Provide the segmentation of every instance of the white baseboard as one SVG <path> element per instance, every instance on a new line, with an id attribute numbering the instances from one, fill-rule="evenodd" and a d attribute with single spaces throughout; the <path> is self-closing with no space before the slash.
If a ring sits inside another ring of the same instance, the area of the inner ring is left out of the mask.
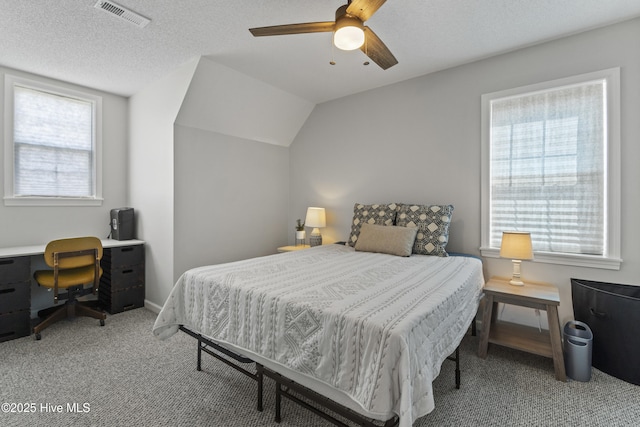
<path id="1" fill-rule="evenodd" d="M 162 308 L 162 307 L 145 299 L 144 303 L 144 307 L 157 314 L 159 314 Z"/>

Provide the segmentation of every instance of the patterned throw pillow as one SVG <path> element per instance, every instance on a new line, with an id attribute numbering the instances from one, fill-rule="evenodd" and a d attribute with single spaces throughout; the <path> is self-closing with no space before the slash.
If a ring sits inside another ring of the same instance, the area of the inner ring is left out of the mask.
<path id="1" fill-rule="evenodd" d="M 348 243 L 351 247 L 354 247 L 359 235 L 361 226 L 364 223 L 389 226 L 394 225 L 398 205 L 394 203 L 390 204 L 379 204 L 367 205 L 356 203 L 354 206 L 354 214 L 351 226 L 351 231 Z"/>
<path id="2" fill-rule="evenodd" d="M 449 254 L 444 250 L 448 242 L 449 234 L 449 227 L 454 207 L 451 205 L 412 205 L 398 204 L 398 211 L 396 221 L 396 226 L 413 227 L 417 227 L 418 229 L 413 248 L 413 254 L 433 255 L 445 257 Z"/>

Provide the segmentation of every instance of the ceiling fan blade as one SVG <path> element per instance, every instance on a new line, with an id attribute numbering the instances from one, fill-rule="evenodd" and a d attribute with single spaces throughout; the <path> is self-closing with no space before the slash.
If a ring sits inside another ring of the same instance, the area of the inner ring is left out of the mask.
<path id="1" fill-rule="evenodd" d="M 384 70 L 396 65 L 398 61 L 387 47 L 382 41 L 369 27 L 365 27 L 365 43 L 360 48 L 366 55 Z"/>
<path id="2" fill-rule="evenodd" d="M 271 26 L 254 28 L 248 29 L 255 37 L 266 36 L 296 34 L 320 32 L 330 32 L 334 30 L 335 22 L 331 21 L 326 22 L 319 22 L 305 23 Z"/>
<path id="3" fill-rule="evenodd" d="M 372 15 L 384 4 L 386 0 L 352 0 L 348 6 L 346 12 L 351 15 L 355 16 L 362 20 L 363 22 L 371 18 Z"/>

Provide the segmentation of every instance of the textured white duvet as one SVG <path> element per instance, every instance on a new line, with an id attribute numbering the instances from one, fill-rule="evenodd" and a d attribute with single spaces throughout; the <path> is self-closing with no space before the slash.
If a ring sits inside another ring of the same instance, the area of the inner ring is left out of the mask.
<path id="1" fill-rule="evenodd" d="M 433 410 L 432 382 L 445 358 L 455 351 L 476 312 L 483 282 L 481 261 L 468 257 L 439 257 L 416 255 L 406 258 L 382 254 L 359 252 L 348 246 L 326 245 L 304 250 L 219 265 L 196 268 L 184 273 L 177 282 L 154 325 L 153 333 L 163 339 L 173 335 L 181 325 L 221 342 L 273 361 L 276 366 L 282 366 L 337 389 L 354 401 L 362 414 L 381 419 L 392 413 L 400 415 L 400 427 L 410 427 L 417 418 Z"/>

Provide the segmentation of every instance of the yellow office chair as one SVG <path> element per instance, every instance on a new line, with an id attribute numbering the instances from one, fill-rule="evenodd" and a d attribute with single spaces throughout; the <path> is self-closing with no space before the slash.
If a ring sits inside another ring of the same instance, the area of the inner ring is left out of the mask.
<path id="1" fill-rule="evenodd" d="M 72 318 L 78 315 L 92 317 L 100 320 L 100 325 L 104 326 L 106 317 L 105 313 L 90 307 L 83 302 L 77 301 L 78 297 L 91 293 L 96 294 L 98 289 L 99 280 L 102 274 L 100 263 L 103 253 L 101 241 L 95 237 L 78 237 L 51 241 L 47 246 L 44 255 L 45 262 L 54 270 L 44 270 L 36 271 L 34 276 L 39 285 L 52 289 L 54 293 L 54 303 L 58 305 L 58 300 L 67 299 L 63 307 L 53 307 L 39 312 L 39 316 L 46 317 L 43 321 L 33 328 L 37 340 L 41 339 L 41 331 L 59 320 L 66 318 Z M 59 289 L 65 289 L 67 293 L 59 294 Z M 85 284 L 93 284 L 91 288 L 85 288 Z"/>

